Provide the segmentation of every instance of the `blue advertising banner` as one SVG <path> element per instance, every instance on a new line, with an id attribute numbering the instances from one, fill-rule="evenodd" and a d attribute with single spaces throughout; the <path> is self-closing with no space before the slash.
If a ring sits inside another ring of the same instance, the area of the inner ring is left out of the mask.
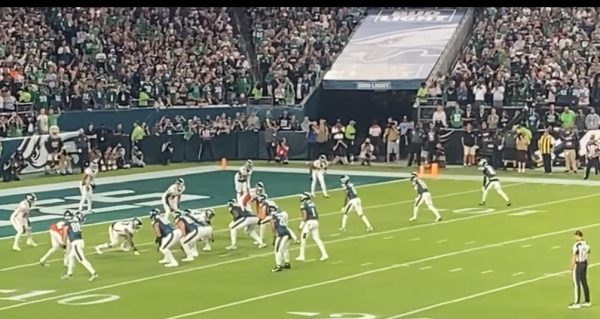
<path id="1" fill-rule="evenodd" d="M 370 15 L 363 21 L 329 71 L 325 75 L 323 85 L 324 89 L 369 90 L 391 90 L 416 89 L 430 74 L 465 14 L 467 9 L 406 9 L 388 12 L 382 11 L 377 14 Z"/>

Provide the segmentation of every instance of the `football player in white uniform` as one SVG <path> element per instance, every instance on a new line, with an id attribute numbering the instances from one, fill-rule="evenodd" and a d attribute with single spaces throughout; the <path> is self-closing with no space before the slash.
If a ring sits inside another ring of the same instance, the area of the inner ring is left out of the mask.
<path id="1" fill-rule="evenodd" d="M 265 194 L 265 188 L 263 183 L 262 182 L 258 182 L 254 188 L 250 188 L 245 190 L 243 195 L 242 196 L 241 203 L 242 207 L 246 208 L 247 209 L 251 209 L 251 205 L 252 201 L 257 203 L 256 207 L 258 211 L 258 197 L 261 195 Z"/>
<path id="2" fill-rule="evenodd" d="M 179 211 L 179 205 L 182 195 L 185 190 L 185 184 L 183 179 L 179 178 L 176 182 L 177 183 L 170 185 L 163 195 L 162 199 L 165 216 L 168 220 L 172 213 Z"/>
<path id="3" fill-rule="evenodd" d="M 257 216 L 252 214 L 252 212 L 243 208 L 237 204 L 236 200 L 232 199 L 227 204 L 229 212 L 232 216 L 232 220 L 229 225 L 230 233 L 231 245 L 225 248 L 228 250 L 233 250 L 237 249 L 236 242 L 237 244 L 237 231 L 240 229 L 244 229 L 249 236 L 254 239 L 259 248 L 263 248 L 267 245 L 260 239 L 256 230 L 259 220 Z"/>
<path id="4" fill-rule="evenodd" d="M 139 255 L 139 252 L 135 245 L 133 241 L 134 234 L 142 227 L 142 222 L 140 218 L 136 217 L 130 220 L 117 221 L 111 224 L 108 228 L 109 242 L 95 246 L 95 249 L 98 254 L 103 254 L 102 250 L 111 248 L 116 247 L 121 241 L 121 239 L 125 239 L 125 240 L 120 247 L 122 251 L 129 251 L 130 248 L 132 248 L 135 255 Z"/>
<path id="5" fill-rule="evenodd" d="M 317 181 L 319 182 L 324 198 L 329 198 L 324 180 L 325 174 L 329 164 L 325 155 L 321 155 L 318 159 L 314 161 L 309 164 L 309 172 L 311 176 L 311 191 L 310 193 L 313 198 L 315 196 L 315 192 Z"/>
<path id="6" fill-rule="evenodd" d="M 27 245 L 36 246 L 38 245 L 33 241 L 32 234 L 31 224 L 29 220 L 29 214 L 31 209 L 34 205 L 37 198 L 35 194 L 31 193 L 31 194 L 26 195 L 25 200 L 21 201 L 10 217 L 10 221 L 16 232 L 12 249 L 16 251 L 20 251 L 19 244 L 20 237 L 23 235 L 27 235 Z"/>
<path id="7" fill-rule="evenodd" d="M 421 179 L 420 179 L 416 173 L 411 173 L 411 182 L 414 188 L 417 193 L 417 197 L 415 200 L 413 208 L 413 214 L 409 221 L 415 221 L 417 218 L 419 208 L 424 202 L 429 210 L 433 212 L 436 217 L 435 222 L 438 222 L 442 220 L 442 218 L 438 210 L 433 205 L 431 195 L 428 190 L 426 183 Z"/>
<path id="8" fill-rule="evenodd" d="M 159 261 L 160 264 L 164 264 L 167 267 L 177 267 L 179 264 L 174 257 L 170 249 L 175 243 L 179 242 L 181 237 L 181 233 L 179 229 L 170 224 L 168 219 L 157 209 L 153 209 L 150 213 L 150 218 L 155 236 L 155 242 L 158 246 L 158 251 L 163 254 L 164 258 Z"/>
<path id="9" fill-rule="evenodd" d="M 511 203 L 508 197 L 504 192 L 501 187 L 500 182 L 493 167 L 486 162 L 488 161 L 482 158 L 478 164 L 479 168 L 482 172 L 483 176 L 482 201 L 478 204 L 481 206 L 485 206 L 488 192 L 491 188 L 495 189 L 498 194 L 505 200 L 507 206 L 511 206 Z"/>
<path id="10" fill-rule="evenodd" d="M 237 203 L 242 206 L 242 197 L 245 192 L 247 192 L 250 184 L 251 177 L 253 166 L 252 160 L 248 159 L 244 165 L 235 173 L 234 177 L 234 181 L 236 196 Z"/>
<path id="11" fill-rule="evenodd" d="M 88 212 L 92 210 L 92 199 L 93 191 L 95 188 L 95 178 L 98 172 L 98 161 L 94 159 L 90 164 L 84 171 L 82 179 L 79 186 L 81 197 L 79 205 L 79 212 L 84 212 L 83 207 L 86 203 Z"/>
<path id="12" fill-rule="evenodd" d="M 51 241 L 51 247 L 43 257 L 39 261 L 40 265 L 45 266 L 49 266 L 46 262 L 49 257 L 57 250 L 61 248 L 65 249 L 65 255 L 64 253 L 63 263 L 65 267 L 68 266 L 68 251 L 67 242 L 64 240 L 65 236 L 66 225 L 74 216 L 72 212 L 68 210 L 66 210 L 63 215 L 63 219 L 54 224 L 50 225 L 49 233 Z"/>

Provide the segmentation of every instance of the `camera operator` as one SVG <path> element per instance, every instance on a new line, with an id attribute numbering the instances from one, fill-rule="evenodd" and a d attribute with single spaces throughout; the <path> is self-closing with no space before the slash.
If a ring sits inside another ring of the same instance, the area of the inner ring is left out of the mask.
<path id="1" fill-rule="evenodd" d="M 82 174 L 85 168 L 89 165 L 90 161 L 89 156 L 90 146 L 90 142 L 88 136 L 86 136 L 83 129 L 79 129 L 79 134 L 75 140 L 75 144 L 77 152 L 79 159 L 78 163 Z"/>
<path id="2" fill-rule="evenodd" d="M 143 152 L 136 146 L 134 146 L 132 150 L 132 163 L 131 163 L 133 167 L 145 167 L 144 156 Z"/>
<path id="3" fill-rule="evenodd" d="M 289 146 L 288 146 L 285 138 L 282 138 L 277 144 L 275 160 L 277 163 L 288 164 L 289 156 Z"/>
<path id="4" fill-rule="evenodd" d="M 170 140 L 167 140 L 161 144 L 161 153 L 162 161 L 161 161 L 163 165 L 169 165 L 171 162 L 173 154 L 174 149 Z"/>
<path id="5" fill-rule="evenodd" d="M 361 144 L 359 158 L 361 166 L 362 166 L 366 165 L 371 166 L 371 161 L 375 160 L 374 151 L 374 145 L 372 145 L 370 139 L 366 138 L 364 142 Z"/>
<path id="6" fill-rule="evenodd" d="M 2 176 L 4 182 L 16 181 L 20 181 L 18 175 L 27 165 L 22 155 L 21 151 L 17 151 L 9 158 L 2 168 Z"/>
<path id="7" fill-rule="evenodd" d="M 72 168 L 72 157 L 67 151 L 67 150 L 63 147 L 60 152 L 58 158 L 58 169 L 60 174 L 63 175 L 70 175 L 73 173 Z"/>
<path id="8" fill-rule="evenodd" d="M 348 146 L 344 143 L 343 139 L 339 139 L 334 141 L 333 154 L 334 158 L 333 156 L 332 164 L 337 164 L 341 162 L 342 164 L 347 165 L 348 163 L 347 157 L 348 153 Z"/>
<path id="9" fill-rule="evenodd" d="M 118 143 L 115 147 L 113 151 L 116 163 L 116 167 L 119 169 L 127 169 L 131 167 L 130 163 L 127 161 L 126 156 L 126 152 L 125 148 L 120 144 L 122 143 Z"/>
<path id="10" fill-rule="evenodd" d="M 103 161 L 100 162 L 104 164 L 105 165 L 101 165 L 100 170 L 102 171 L 111 170 L 115 170 L 117 169 L 116 160 L 116 155 L 113 148 L 109 145 L 103 155 Z"/>

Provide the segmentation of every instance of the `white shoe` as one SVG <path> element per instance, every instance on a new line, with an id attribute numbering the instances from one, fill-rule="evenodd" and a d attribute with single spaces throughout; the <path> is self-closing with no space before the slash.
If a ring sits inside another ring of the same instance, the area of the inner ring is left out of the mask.
<path id="1" fill-rule="evenodd" d="M 237 248 L 237 246 L 231 245 L 232 246 L 228 246 L 224 249 L 229 250 L 236 250 Z"/>
<path id="2" fill-rule="evenodd" d="M 17 246 L 13 246 L 12 250 L 15 251 L 21 251 L 21 249 Z"/>
<path id="3" fill-rule="evenodd" d="M 205 246 L 202 250 L 206 252 L 208 252 L 212 250 L 212 248 L 207 246 Z"/>
<path id="4" fill-rule="evenodd" d="M 130 248 L 122 247 L 119 249 L 124 252 L 126 252 L 130 251 Z"/>
<path id="5" fill-rule="evenodd" d="M 35 242 L 31 240 L 32 241 L 27 241 L 26 244 L 30 246 L 36 247 L 38 246 Z"/>
<path id="6" fill-rule="evenodd" d="M 582 306 L 585 307 L 591 307 L 592 306 L 591 302 L 586 302 L 588 303 L 583 303 Z"/>
<path id="7" fill-rule="evenodd" d="M 258 241 L 254 241 L 253 244 L 255 245 L 259 245 L 259 242 Z"/>
<path id="8" fill-rule="evenodd" d="M 329 198 L 331 197 L 327 194 L 324 194 L 323 197 L 325 198 Z"/>
<path id="9" fill-rule="evenodd" d="M 413 222 L 411 221 L 416 221 L 416 218 L 412 217 L 408 220 L 410 221 Z"/>
<path id="10" fill-rule="evenodd" d="M 102 253 L 102 252 L 99 246 L 95 246 L 95 250 L 97 254 L 101 255 Z"/>
<path id="11" fill-rule="evenodd" d="M 91 282 L 98 278 L 99 277 L 97 273 L 92 274 L 89 278 L 88 281 Z"/>
<path id="12" fill-rule="evenodd" d="M 442 217 L 439 217 L 435 219 L 435 222 L 438 222 L 442 221 Z"/>
<path id="13" fill-rule="evenodd" d="M 173 263 L 169 263 L 165 264 L 165 267 L 171 268 L 173 267 L 177 267 L 180 265 L 176 262 L 171 262 Z"/>
<path id="14" fill-rule="evenodd" d="M 167 264 L 168 262 L 168 260 L 166 259 L 161 259 L 163 260 L 159 260 L 158 263 L 161 264 Z"/>
<path id="15" fill-rule="evenodd" d="M 258 245 L 258 248 L 263 248 L 267 246 L 265 243 L 262 243 Z"/>
<path id="16" fill-rule="evenodd" d="M 373 231 L 373 227 L 368 227 L 367 230 L 367 232 L 372 232 Z"/>
<path id="17" fill-rule="evenodd" d="M 197 256 L 198 258 L 199 254 L 197 251 L 193 251 L 195 252 L 192 252 L 192 257 L 196 258 Z"/>
<path id="18" fill-rule="evenodd" d="M 65 280 L 66 279 L 71 279 L 71 275 L 66 274 L 62 276 L 61 275 L 61 279 Z"/>
<path id="19" fill-rule="evenodd" d="M 135 250 L 134 253 L 134 255 L 139 256 L 140 255 L 139 251 Z"/>
<path id="20" fill-rule="evenodd" d="M 304 256 L 300 256 L 296 258 L 296 261 L 305 261 L 305 257 Z"/>
<path id="21" fill-rule="evenodd" d="M 188 256 L 190 257 L 187 257 L 181 260 L 184 262 L 190 262 L 194 260 L 194 257 L 192 256 Z"/>
<path id="22" fill-rule="evenodd" d="M 576 303 L 573 303 L 569 305 L 568 308 L 571 309 L 580 309 L 581 307 L 581 305 Z"/>
<path id="23" fill-rule="evenodd" d="M 320 259 L 320 261 L 324 261 L 330 258 L 329 257 L 328 255 L 324 255 L 326 256 L 322 256 Z"/>
<path id="24" fill-rule="evenodd" d="M 341 226 L 338 230 L 342 232 L 345 232 L 346 230 L 346 229 L 342 227 Z"/>

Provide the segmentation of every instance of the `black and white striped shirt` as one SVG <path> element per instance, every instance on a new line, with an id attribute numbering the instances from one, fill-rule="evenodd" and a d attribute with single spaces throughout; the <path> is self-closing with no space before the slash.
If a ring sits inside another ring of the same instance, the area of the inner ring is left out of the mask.
<path id="1" fill-rule="evenodd" d="M 594 158 L 598 157 L 598 151 L 600 147 L 599 148 L 598 142 L 593 142 L 595 143 L 589 143 L 586 145 L 587 157 L 590 158 Z"/>
<path id="2" fill-rule="evenodd" d="M 590 247 L 585 240 L 579 240 L 574 244 L 573 249 L 573 253 L 575 256 L 575 261 L 578 262 L 583 262 L 587 261 L 588 257 L 588 255 L 590 252 Z"/>

